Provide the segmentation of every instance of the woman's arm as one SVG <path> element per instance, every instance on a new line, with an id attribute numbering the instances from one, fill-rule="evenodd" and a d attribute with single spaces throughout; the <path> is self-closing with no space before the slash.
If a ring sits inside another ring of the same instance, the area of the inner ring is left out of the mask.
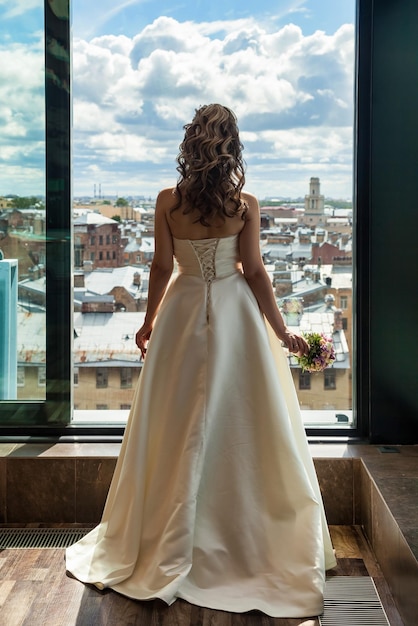
<path id="1" fill-rule="evenodd" d="M 164 190 L 158 195 L 155 212 L 155 250 L 150 272 L 148 294 L 147 308 L 143 325 L 136 334 L 136 343 L 141 352 L 143 359 L 145 356 L 147 343 L 150 337 L 156 316 L 173 270 L 173 245 L 171 233 L 167 222 L 166 215 L 167 190 Z"/>
<path id="2" fill-rule="evenodd" d="M 300 336 L 289 331 L 286 326 L 277 305 L 271 282 L 263 263 L 260 250 L 260 211 L 257 199 L 250 194 L 244 193 L 243 197 L 248 205 L 248 211 L 246 215 L 246 223 L 240 235 L 240 254 L 244 275 L 257 300 L 261 310 L 278 338 L 283 341 L 286 346 L 291 352 L 307 354 L 309 350 L 307 342 Z"/>

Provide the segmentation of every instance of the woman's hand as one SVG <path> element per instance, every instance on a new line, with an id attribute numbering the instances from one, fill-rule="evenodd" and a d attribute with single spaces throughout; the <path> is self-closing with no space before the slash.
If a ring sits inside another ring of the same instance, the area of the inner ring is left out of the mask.
<path id="1" fill-rule="evenodd" d="M 309 346 L 305 339 L 301 336 L 297 334 L 293 333 L 287 329 L 284 333 L 280 338 L 284 343 L 286 348 L 291 352 L 299 355 L 300 356 L 309 354 Z"/>
<path id="2" fill-rule="evenodd" d="M 141 353 L 142 359 L 144 359 L 147 351 L 147 345 L 151 335 L 152 331 L 152 325 L 148 324 L 149 323 L 144 323 L 142 327 L 138 330 L 135 337 L 136 345 L 140 349 Z"/>

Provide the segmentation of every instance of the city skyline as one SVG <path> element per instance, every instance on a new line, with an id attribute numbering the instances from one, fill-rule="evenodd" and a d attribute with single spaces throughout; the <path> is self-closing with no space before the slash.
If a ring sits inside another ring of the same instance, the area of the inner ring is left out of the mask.
<path id="1" fill-rule="evenodd" d="M 73 1 L 73 123 L 74 196 L 92 196 L 94 183 L 101 186 L 103 196 L 155 195 L 161 187 L 173 185 L 176 179 L 175 161 L 185 122 L 189 121 L 198 105 L 217 100 L 237 112 L 247 167 L 247 189 L 260 197 L 300 197 L 310 176 L 320 176 L 326 197 L 351 199 L 352 186 L 353 85 L 354 63 L 354 2 L 343 1 L 337 8 L 330 2 L 261 0 L 255 10 L 247 0 L 238 7 L 229 2 L 168 4 L 129 0 L 116 7 L 110 0 L 102 1 L 100 14 L 94 2 Z M 0 52 L 6 62 L 0 69 L 3 129 L 0 133 L 3 167 L 0 176 L 0 195 L 13 194 L 43 194 L 43 112 L 42 37 L 41 2 L 31 0 L 32 11 L 27 12 L 28 3 L 18 2 L 8 11 L 4 0 L 0 2 L 1 24 Z M 13 57 L 13 85 L 7 71 Z M 26 8 L 23 28 L 19 8 Z"/>

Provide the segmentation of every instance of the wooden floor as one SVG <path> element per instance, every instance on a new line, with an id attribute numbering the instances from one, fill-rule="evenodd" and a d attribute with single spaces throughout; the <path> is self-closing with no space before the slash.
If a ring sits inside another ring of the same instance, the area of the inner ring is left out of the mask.
<path id="1" fill-rule="evenodd" d="M 318 619 L 284 619 L 272 618 L 257 612 L 234 614 L 200 608 L 178 599 L 170 608 L 160 601 L 142 602 L 130 600 L 110 590 L 100 592 L 95 587 L 84 585 L 65 574 L 64 549 L 11 549 L 0 552 L 0 626 L 242 626 L 319 626 Z M 330 528 L 339 566 L 328 575 L 336 575 L 371 576 L 374 580 L 391 626 L 403 626 L 379 568 L 359 527 L 335 526 Z"/>

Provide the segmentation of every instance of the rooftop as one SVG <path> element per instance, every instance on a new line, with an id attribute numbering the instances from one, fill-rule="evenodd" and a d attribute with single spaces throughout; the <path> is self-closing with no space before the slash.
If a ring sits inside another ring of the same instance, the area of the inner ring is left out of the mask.
<path id="1" fill-rule="evenodd" d="M 100 214 L 93 211 L 86 211 L 74 218 L 73 222 L 74 226 L 94 225 L 113 224 L 117 224 L 117 221 L 106 217 Z"/>
<path id="2" fill-rule="evenodd" d="M 74 364 L 78 366 L 99 366 L 103 367 L 132 366 L 138 366 L 140 359 L 140 353 L 135 343 L 135 335 L 143 320 L 146 313 L 90 313 L 86 314 L 74 313 L 74 329 L 75 333 L 74 344 Z"/>
<path id="3" fill-rule="evenodd" d="M 123 267 L 97 269 L 91 272 L 85 273 L 85 287 L 89 293 L 103 295 L 110 293 L 116 287 L 123 287 L 134 297 L 147 291 L 148 287 L 149 269 L 131 266 L 125 266 Z M 134 275 L 139 273 L 141 276 L 141 285 L 134 285 Z"/>

